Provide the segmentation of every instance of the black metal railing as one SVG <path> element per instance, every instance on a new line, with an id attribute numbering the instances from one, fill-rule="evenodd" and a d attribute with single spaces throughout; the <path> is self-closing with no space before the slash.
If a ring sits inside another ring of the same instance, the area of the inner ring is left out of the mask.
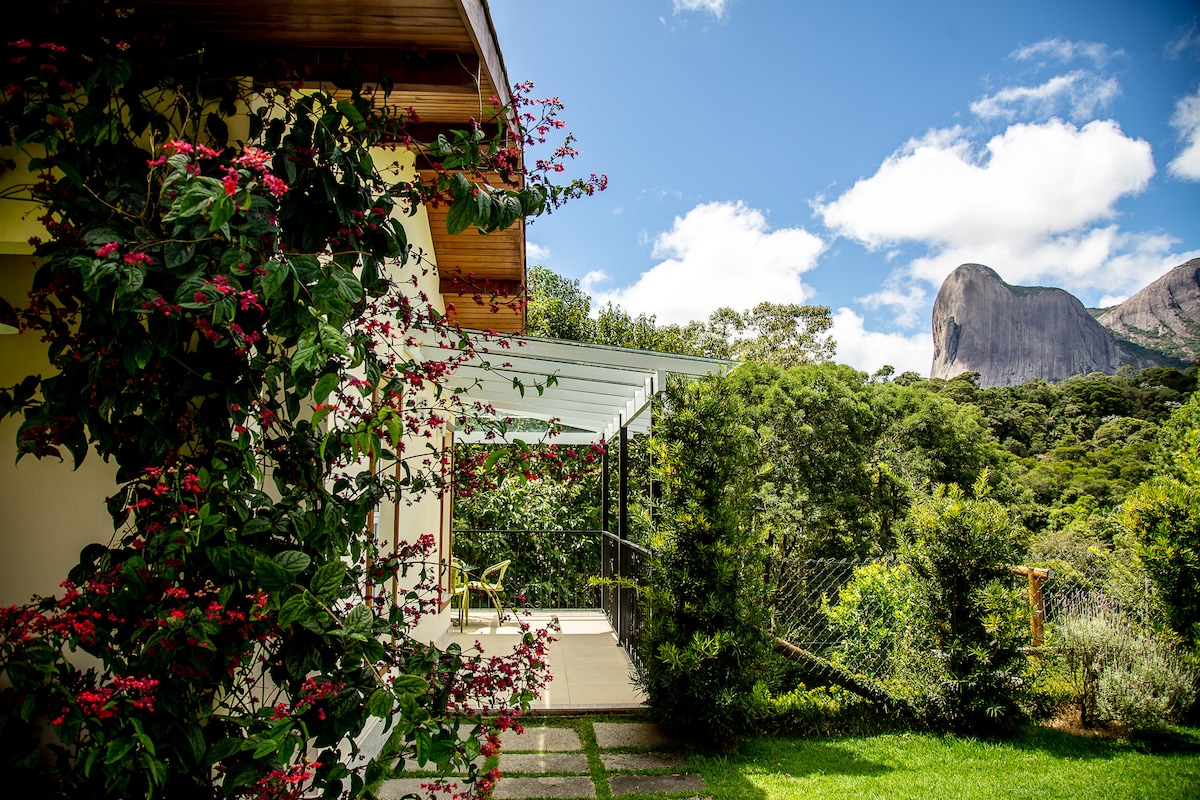
<path id="1" fill-rule="evenodd" d="M 639 589 L 644 585 L 645 567 L 651 551 L 607 531 L 497 530 L 463 529 L 455 531 L 455 556 L 469 565 L 473 578 L 490 565 L 506 560 L 511 563 L 503 580 L 505 598 L 508 602 L 535 609 L 603 609 L 622 646 L 634 661 L 638 661 L 642 615 Z M 473 607 L 484 607 L 489 599 L 478 592 L 471 601 Z M 598 586 L 592 579 L 602 578 Z"/>
<path id="2" fill-rule="evenodd" d="M 601 530 L 566 531 L 542 530 L 489 530 L 465 529 L 455 531 L 454 555 L 469 566 L 472 579 L 491 565 L 507 560 L 511 562 L 503 580 L 505 602 L 535 609 L 597 609 L 601 607 L 599 588 L 588 579 L 601 574 Z M 489 601 L 483 593 L 473 593 L 472 605 L 482 607 Z"/>
<path id="3" fill-rule="evenodd" d="M 645 569 L 650 553 L 647 549 L 608 532 L 603 532 L 601 536 L 601 572 L 602 584 L 601 599 L 602 607 L 615 631 L 619 642 L 635 663 L 639 662 L 642 610 L 640 599 L 640 589 L 644 585 Z"/>

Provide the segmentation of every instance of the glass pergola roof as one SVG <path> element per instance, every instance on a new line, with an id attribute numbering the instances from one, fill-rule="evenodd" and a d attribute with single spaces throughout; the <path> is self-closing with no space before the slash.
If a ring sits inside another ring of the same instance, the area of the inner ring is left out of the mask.
<path id="1" fill-rule="evenodd" d="M 555 420 L 567 429 L 547 441 L 572 446 L 612 439 L 624 425 L 630 433 L 648 433 L 651 424 L 650 399 L 665 387 L 668 373 L 696 377 L 727 372 L 736 362 L 533 337 L 479 338 L 475 339 L 476 357 L 456 369 L 451 384 L 462 398 L 492 406 L 498 418 L 550 421 Z M 455 439 L 464 442 L 486 442 L 484 431 L 458 431 Z M 509 438 L 540 439 L 540 432 L 532 431 L 525 434 L 510 432 Z"/>

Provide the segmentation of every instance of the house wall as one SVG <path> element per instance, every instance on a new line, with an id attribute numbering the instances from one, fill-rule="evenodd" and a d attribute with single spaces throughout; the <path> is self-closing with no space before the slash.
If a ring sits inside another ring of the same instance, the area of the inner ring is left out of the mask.
<path id="1" fill-rule="evenodd" d="M 115 464 L 106 463 L 92 451 L 76 471 L 71 462 L 27 457 L 16 463 L 16 437 L 20 419 L 0 419 L 0 605 L 27 602 L 33 594 L 54 595 L 86 544 L 110 541 L 114 531 L 103 501 L 115 491 Z M 28 239 L 43 234 L 34 205 L 13 200 L 0 200 L 0 296 L 20 306 L 32 284 L 35 268 Z M 427 532 L 448 549 L 433 555 L 434 564 L 449 557 L 447 536 L 439 535 L 450 520 L 444 519 L 443 499 L 433 494 L 383 505 L 377 526 L 386 541 L 412 542 Z M 11 386 L 30 374 L 48 374 L 46 347 L 33 333 L 16 335 L 0 335 L 0 386 Z M 421 291 L 444 313 L 436 271 L 417 260 L 411 260 L 400 275 L 393 276 L 414 296 Z M 414 250 L 432 257 L 433 243 L 426 211 L 420 208 L 413 217 L 398 212 Z M 451 616 L 448 610 L 423 619 L 413 635 L 424 640 L 435 641 L 448 632 Z M 412 175 L 414 157 L 405 151 L 376 153 L 376 164 L 396 164 L 392 171 L 395 180 Z M 413 571 L 406 581 L 397 581 L 396 592 L 400 599 L 419 578 Z M 18 171 L 0 175 L 0 187 L 18 182 Z M 410 453 L 424 447 L 424 440 L 410 440 L 407 446 Z"/>
<path id="2" fill-rule="evenodd" d="M 60 583 L 77 561 L 80 550 L 89 542 L 108 542 L 114 530 L 103 500 L 115 492 L 115 464 L 105 462 L 92 451 L 77 471 L 72 469 L 69 453 L 66 461 L 25 457 L 17 464 L 16 436 L 21 420 L 11 417 L 0 421 L 0 606 L 27 602 L 33 594 L 49 595 L 58 593 Z M 45 346 L 34 333 L 0 336 L 0 386 L 11 386 L 30 374 L 48 374 Z M 30 255 L 0 255 L 0 296 L 15 304 L 24 298 L 33 281 L 34 265 Z M 0 215 L 7 203 L 0 200 Z"/>

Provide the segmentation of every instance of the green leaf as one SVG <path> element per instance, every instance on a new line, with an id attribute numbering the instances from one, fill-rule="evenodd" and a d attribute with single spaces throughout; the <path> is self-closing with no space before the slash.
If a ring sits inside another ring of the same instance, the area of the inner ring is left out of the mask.
<path id="1" fill-rule="evenodd" d="M 231 737 L 222 740 L 218 742 L 209 750 L 205 760 L 207 764 L 216 764 L 243 750 L 253 744 L 244 739 Z"/>
<path id="2" fill-rule="evenodd" d="M 366 129 L 366 121 L 358 109 L 353 103 L 347 100 L 342 100 L 337 103 L 337 108 L 350 123 L 354 127 L 359 130 Z"/>
<path id="3" fill-rule="evenodd" d="M 455 199 L 447 213 L 446 222 L 448 234 L 454 235 L 462 232 L 474 222 L 477 211 L 477 203 L 468 193 Z"/>
<path id="4" fill-rule="evenodd" d="M 346 564 L 338 559 L 325 564 L 318 569 L 310 584 L 310 589 L 314 596 L 323 602 L 334 600 L 340 593 L 346 570 Z"/>
<path id="5" fill-rule="evenodd" d="M 253 758 L 257 759 L 262 758 L 279 750 L 280 743 L 270 738 L 268 738 L 261 741 L 254 750 Z"/>
<path id="6" fill-rule="evenodd" d="M 290 263 L 271 259 L 266 265 L 267 273 L 262 280 L 262 288 L 265 299 L 272 300 L 279 296 L 286 281 L 291 273 Z"/>
<path id="7" fill-rule="evenodd" d="M 294 550 L 287 550 L 276 554 L 273 559 L 275 563 L 287 570 L 292 575 L 298 575 L 306 570 L 309 566 L 311 562 L 311 558 L 306 554 L 300 551 Z"/>
<path id="8" fill-rule="evenodd" d="M 104 764 L 109 765 L 118 763 L 124 760 L 129 753 L 136 747 L 136 741 L 130 737 L 129 739 L 122 738 L 113 740 L 108 746 Z"/>
<path id="9" fill-rule="evenodd" d="M 316 404 L 324 404 L 331 392 L 335 390 L 340 382 L 341 376 L 336 372 L 330 372 L 320 377 L 314 387 L 313 392 L 313 399 Z"/>
<path id="10" fill-rule="evenodd" d="M 359 604 L 350 610 L 344 620 L 344 626 L 348 632 L 354 632 L 364 634 L 369 634 L 375 617 L 367 604 Z"/>
<path id="11" fill-rule="evenodd" d="M 267 592 L 276 592 L 287 588 L 292 583 L 292 573 L 268 558 L 256 557 L 254 561 L 254 570 L 260 586 Z"/>
<path id="12" fill-rule="evenodd" d="M 312 596 L 306 592 L 301 592 L 290 597 L 284 602 L 278 613 L 278 621 L 281 627 L 285 628 L 310 615 L 311 611 Z"/>
<path id="13" fill-rule="evenodd" d="M 429 682 L 417 675 L 403 674 L 396 677 L 392 684 L 393 691 L 398 695 L 418 695 L 423 694 L 429 690 Z"/>
<path id="14" fill-rule="evenodd" d="M 210 211 L 209 233 L 224 229 L 237 210 L 232 198 L 227 195 L 222 194 L 216 196 L 213 202 Z"/>
<path id="15" fill-rule="evenodd" d="M 368 701 L 367 706 L 368 713 L 372 716 L 384 719 L 390 718 L 395 707 L 395 701 L 393 695 L 386 688 L 378 688 L 373 692 Z"/>

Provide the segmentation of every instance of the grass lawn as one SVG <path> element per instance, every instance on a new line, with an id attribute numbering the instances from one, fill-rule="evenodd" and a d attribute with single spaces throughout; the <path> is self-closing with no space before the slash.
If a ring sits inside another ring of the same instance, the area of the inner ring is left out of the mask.
<path id="1" fill-rule="evenodd" d="M 1174 744 L 1171 752 L 1146 752 L 1146 748 L 1127 743 L 1085 738 L 1045 728 L 1035 728 L 1017 738 L 993 742 L 920 734 L 897 734 L 840 738 L 755 738 L 744 741 L 738 753 L 729 757 L 692 757 L 715 797 L 721 800 L 803 800 L 873 798 L 928 800 L 976 798 L 990 800 L 998 798 L 1045 800 L 1049 798 L 1200 799 L 1200 738 L 1195 733 Z"/>
<path id="2" fill-rule="evenodd" d="M 992 742 L 928 734 L 904 733 L 846 737 L 748 737 L 734 755 L 714 756 L 691 751 L 689 772 L 702 774 L 713 800 L 851 800 L 871 798 L 882 800 L 1056 800 L 1060 798 L 1127 800 L 1195 800 L 1200 797 L 1200 729 L 1182 729 L 1172 740 L 1151 745 L 1088 737 L 1043 727 L 1032 727 L 1019 736 Z M 604 717 L 554 718 L 525 717 L 526 726 L 565 726 L 577 729 L 589 760 L 598 800 L 612 799 L 591 724 L 612 719 Z M 622 795 L 618 800 L 683 800 L 693 795 Z M 497 766 L 493 757 L 484 769 Z"/>

